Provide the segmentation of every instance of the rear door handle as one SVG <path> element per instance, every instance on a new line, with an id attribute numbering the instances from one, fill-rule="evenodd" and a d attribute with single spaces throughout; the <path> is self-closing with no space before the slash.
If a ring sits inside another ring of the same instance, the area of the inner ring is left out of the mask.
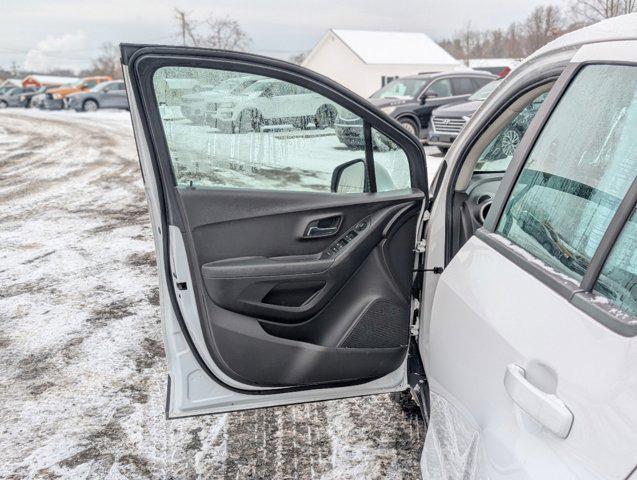
<path id="1" fill-rule="evenodd" d="M 527 380 L 525 370 L 514 363 L 507 365 L 504 381 L 505 389 L 515 404 L 534 419 L 558 437 L 564 439 L 568 437 L 574 420 L 573 414 L 564 403 L 556 395 L 544 392 L 536 387 Z"/>

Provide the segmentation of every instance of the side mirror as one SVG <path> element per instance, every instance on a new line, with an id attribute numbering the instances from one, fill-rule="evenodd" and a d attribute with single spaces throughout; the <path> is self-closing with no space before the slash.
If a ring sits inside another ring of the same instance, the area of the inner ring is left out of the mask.
<path id="1" fill-rule="evenodd" d="M 340 165 L 335 168 L 332 175 L 331 184 L 331 191 L 335 193 L 360 193 L 369 192 L 369 179 L 365 160 L 361 159 L 356 159 Z"/>
<path id="2" fill-rule="evenodd" d="M 424 104 L 428 99 L 432 99 L 438 97 L 438 94 L 434 92 L 430 92 L 423 94 L 423 96 L 421 98 L 421 103 Z"/>

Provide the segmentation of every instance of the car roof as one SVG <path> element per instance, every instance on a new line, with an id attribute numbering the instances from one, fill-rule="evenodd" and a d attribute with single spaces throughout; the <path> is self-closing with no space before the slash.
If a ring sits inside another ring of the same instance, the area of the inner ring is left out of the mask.
<path id="1" fill-rule="evenodd" d="M 403 79 L 408 78 L 419 79 L 433 79 L 443 77 L 454 77 L 477 76 L 487 78 L 491 78 L 496 79 L 497 77 L 490 73 L 486 72 L 467 69 L 467 70 L 454 71 L 440 72 L 425 72 L 414 75 L 408 75 L 399 78 Z"/>

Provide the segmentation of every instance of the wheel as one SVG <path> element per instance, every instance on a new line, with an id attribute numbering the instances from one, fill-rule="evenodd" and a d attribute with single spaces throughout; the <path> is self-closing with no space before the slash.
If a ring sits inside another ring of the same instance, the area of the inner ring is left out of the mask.
<path id="1" fill-rule="evenodd" d="M 447 152 L 449 148 L 447 147 L 437 147 L 440 152 L 443 156 L 446 155 Z"/>
<path id="2" fill-rule="evenodd" d="M 504 132 L 500 143 L 500 147 L 503 154 L 508 157 L 513 155 L 519 144 L 521 140 L 521 134 L 516 130 L 511 129 Z"/>
<path id="3" fill-rule="evenodd" d="M 408 118 L 399 118 L 398 121 L 402 127 L 410 133 L 418 138 L 418 128 L 416 123 L 412 120 Z"/>
<path id="4" fill-rule="evenodd" d="M 92 112 L 97 111 L 99 107 L 97 102 L 94 100 L 89 99 L 83 102 L 83 111 L 88 112 Z"/>
<path id="5" fill-rule="evenodd" d="M 334 126 L 337 115 L 337 109 L 332 105 L 327 104 L 319 107 L 315 115 L 314 121 L 316 128 L 322 129 Z"/>
<path id="6" fill-rule="evenodd" d="M 253 110 L 243 110 L 240 114 L 235 129 L 239 133 L 243 133 L 255 131 L 259 131 L 261 126 L 263 122 L 262 116 L 259 111 Z"/>
<path id="7" fill-rule="evenodd" d="M 8 107 L 8 103 L 6 101 L 2 100 L 1 102 L 0 100 L 0 109 L 4 109 Z"/>

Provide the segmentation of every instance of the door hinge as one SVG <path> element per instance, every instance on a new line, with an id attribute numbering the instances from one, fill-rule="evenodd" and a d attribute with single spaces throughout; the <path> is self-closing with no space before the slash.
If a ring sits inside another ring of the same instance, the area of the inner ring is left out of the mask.
<path id="1" fill-rule="evenodd" d="M 187 289 L 187 283 L 185 282 L 176 282 L 176 286 L 178 290 L 182 291 Z"/>

